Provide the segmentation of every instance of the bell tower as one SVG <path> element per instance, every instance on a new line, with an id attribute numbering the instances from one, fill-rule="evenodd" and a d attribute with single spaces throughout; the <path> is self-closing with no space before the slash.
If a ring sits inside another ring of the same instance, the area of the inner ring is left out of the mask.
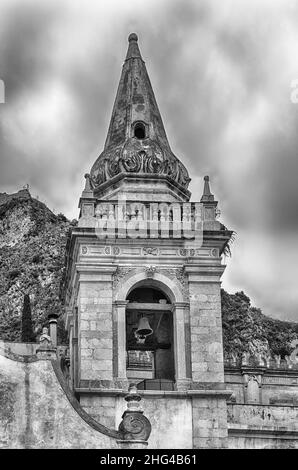
<path id="1" fill-rule="evenodd" d="M 186 448 L 227 447 L 226 398 L 231 394 L 225 390 L 224 377 L 220 290 L 220 280 L 225 268 L 221 259 L 232 233 L 217 218 L 217 204 L 210 189 L 209 178 L 205 177 L 203 194 L 200 202 L 190 202 L 189 175 L 183 164 L 171 150 L 146 68 L 139 49 L 137 35 L 133 33 L 128 37 L 129 44 L 116 96 L 104 149 L 85 178 L 85 187 L 79 202 L 80 212 L 78 226 L 73 229 L 68 249 L 68 261 L 66 275 L 66 305 L 65 322 L 69 337 L 71 364 L 71 383 L 74 392 L 87 412 L 101 423 L 109 427 L 117 427 L 121 419 L 123 397 L 127 392 L 129 384 L 134 383 L 144 398 L 145 412 L 153 425 L 149 443 L 150 448 Z"/>

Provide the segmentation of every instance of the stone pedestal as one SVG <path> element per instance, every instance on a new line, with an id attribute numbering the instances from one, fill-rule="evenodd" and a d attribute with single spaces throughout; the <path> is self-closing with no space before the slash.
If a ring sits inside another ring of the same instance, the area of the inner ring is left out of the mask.
<path id="1" fill-rule="evenodd" d="M 141 440 L 118 440 L 117 442 L 120 448 L 123 449 L 146 449 L 149 443 Z"/>

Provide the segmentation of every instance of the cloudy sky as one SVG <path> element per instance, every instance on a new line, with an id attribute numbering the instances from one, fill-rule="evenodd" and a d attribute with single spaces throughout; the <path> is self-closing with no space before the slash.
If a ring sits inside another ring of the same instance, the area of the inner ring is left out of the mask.
<path id="1" fill-rule="evenodd" d="M 0 0 L 0 77 L 5 83 L 5 104 L 0 104 L 0 192 L 14 192 L 29 183 L 32 196 L 37 196 L 57 213 L 62 212 L 70 218 L 78 217 L 77 204 L 84 182 L 83 174 L 88 172 L 103 147 L 123 61 L 127 50 L 127 37 L 130 32 L 138 33 L 140 48 L 148 70 L 172 149 L 187 167 L 192 178 L 193 201 L 199 199 L 202 189 L 202 177 L 209 173 L 213 192 L 219 201 L 222 222 L 237 233 L 222 285 L 231 292 L 243 290 L 250 296 L 254 304 L 273 317 L 298 321 L 298 183 L 298 99 L 293 82 L 298 79 L 298 0 L 141 0 Z"/>

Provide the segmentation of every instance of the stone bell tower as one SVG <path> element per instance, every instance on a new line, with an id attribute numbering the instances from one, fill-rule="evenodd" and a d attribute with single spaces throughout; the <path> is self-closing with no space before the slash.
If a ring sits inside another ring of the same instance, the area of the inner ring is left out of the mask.
<path id="1" fill-rule="evenodd" d="M 220 260 L 232 233 L 217 220 L 217 204 L 210 190 L 209 178 L 205 177 L 203 194 L 200 202 L 190 202 L 188 171 L 171 150 L 145 65 L 140 53 L 136 34 L 130 34 L 127 55 L 124 63 L 104 148 L 86 178 L 85 188 L 79 201 L 80 213 L 78 227 L 73 230 L 68 249 L 68 263 L 66 275 L 66 306 L 65 323 L 69 334 L 71 383 L 74 392 L 87 412 L 105 426 L 117 427 L 121 419 L 123 399 L 130 383 L 135 383 L 143 397 L 145 412 L 153 425 L 149 445 L 153 448 L 225 447 L 227 443 L 226 397 L 230 394 L 225 390 L 224 377 L 220 292 L 220 280 L 225 268 Z"/>

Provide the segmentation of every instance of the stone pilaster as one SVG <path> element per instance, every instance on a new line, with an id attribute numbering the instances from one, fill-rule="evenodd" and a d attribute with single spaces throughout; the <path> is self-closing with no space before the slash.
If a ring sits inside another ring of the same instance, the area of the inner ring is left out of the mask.
<path id="1" fill-rule="evenodd" d="M 226 399 L 232 393 L 223 391 L 221 393 L 217 391 L 209 391 L 205 390 L 205 396 L 193 396 L 193 446 L 198 449 L 209 448 L 226 448 L 228 444 L 227 413 L 227 408 Z"/>
<path id="2" fill-rule="evenodd" d="M 116 301 L 114 304 L 114 329 L 115 333 L 114 340 L 114 355 L 115 377 L 118 383 L 122 383 L 125 389 L 127 384 L 128 384 L 126 372 L 126 306 L 129 301 Z"/>
<path id="3" fill-rule="evenodd" d="M 116 268 L 112 266 L 100 266 L 95 268 L 91 267 L 78 267 L 79 275 L 78 318 L 79 331 L 78 335 L 80 366 L 80 373 L 79 375 L 80 385 L 86 385 L 86 381 L 113 381 L 113 332 L 112 303 L 112 276 Z"/>
<path id="4" fill-rule="evenodd" d="M 189 277 L 190 313 L 191 347 L 192 377 L 194 382 L 199 382 L 222 383 L 224 379 L 223 354 L 222 329 L 220 287 L 220 277 L 224 270 L 224 266 L 187 266 L 186 271 Z"/>
<path id="5" fill-rule="evenodd" d="M 227 410 L 226 399 L 232 393 L 225 390 L 224 375 L 222 330 L 220 284 L 220 278 L 225 266 L 217 265 L 203 266 L 187 266 L 186 271 L 189 277 L 190 314 L 191 348 L 192 377 L 193 381 L 192 386 L 198 392 L 192 396 L 193 408 L 193 442 L 194 448 L 227 448 L 228 433 L 227 428 Z"/>
<path id="6" fill-rule="evenodd" d="M 174 305 L 173 318 L 174 316 L 174 332 L 175 354 L 176 385 L 178 390 L 187 389 L 189 385 L 190 381 L 190 377 L 187 377 L 187 358 L 186 335 L 186 326 L 185 322 L 186 312 L 189 307 L 188 303 L 184 302 L 176 302 Z"/>

